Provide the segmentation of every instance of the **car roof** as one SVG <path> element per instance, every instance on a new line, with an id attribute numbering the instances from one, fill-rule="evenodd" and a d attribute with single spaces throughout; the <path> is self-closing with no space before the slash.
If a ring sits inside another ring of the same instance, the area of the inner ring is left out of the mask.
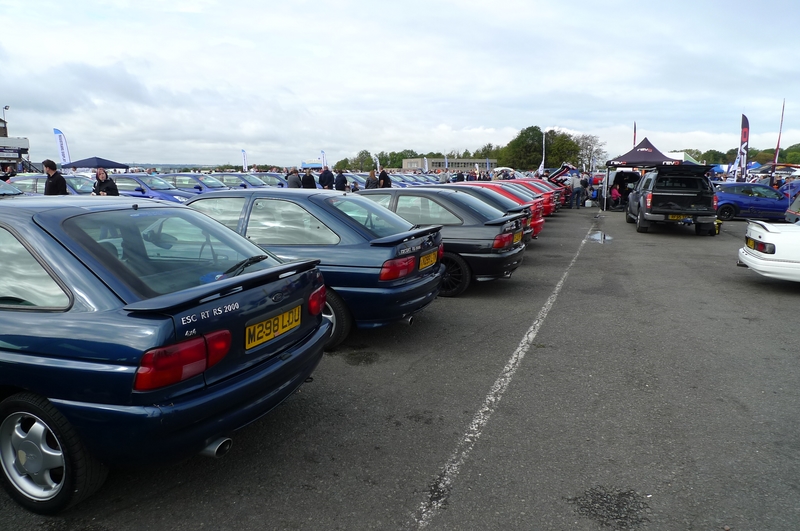
<path id="1" fill-rule="evenodd" d="M 263 187 L 258 188 L 236 189 L 221 190 L 213 192 L 213 195 L 198 195 L 192 198 L 192 201 L 203 198 L 207 199 L 210 197 L 229 197 L 257 195 L 255 196 L 296 197 L 298 196 L 307 197 L 314 195 L 346 195 L 349 193 L 335 190 L 293 188 Z"/>
<path id="2" fill-rule="evenodd" d="M 10 218 L 15 219 L 22 214 L 31 215 L 41 212 L 62 209 L 73 209 L 77 212 L 82 211 L 110 210 L 125 208 L 181 207 L 176 203 L 140 198 L 135 198 L 124 196 L 78 196 L 74 195 L 56 196 L 33 195 L 29 196 L 14 196 L 4 199 L 0 213 L 0 218 Z"/>

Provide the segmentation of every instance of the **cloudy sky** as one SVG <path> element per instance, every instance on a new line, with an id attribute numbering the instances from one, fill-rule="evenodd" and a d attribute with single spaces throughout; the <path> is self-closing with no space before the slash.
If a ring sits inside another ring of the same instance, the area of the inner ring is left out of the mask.
<path id="1" fill-rule="evenodd" d="M 800 14 L 800 2 L 785 0 L 741 1 L 489 0 L 225 0 L 0 0 L 0 107 L 5 106 L 10 135 L 29 138 L 31 160 L 58 159 L 53 127 L 66 134 L 72 159 L 100 156 L 126 162 L 220 164 L 241 164 L 241 149 L 245 149 L 250 163 L 295 165 L 324 151 L 332 163 L 361 151 L 470 151 L 489 143 L 505 145 L 524 127 L 535 126 L 599 136 L 611 158 L 632 148 L 634 120 L 639 141 L 646 136 L 663 152 L 687 148 L 726 150 L 737 147 L 742 113 L 751 121 L 751 148 L 775 148 L 782 101 L 787 99 L 782 146 L 800 143 L 800 69 L 797 65 L 797 35 L 792 26 Z"/>

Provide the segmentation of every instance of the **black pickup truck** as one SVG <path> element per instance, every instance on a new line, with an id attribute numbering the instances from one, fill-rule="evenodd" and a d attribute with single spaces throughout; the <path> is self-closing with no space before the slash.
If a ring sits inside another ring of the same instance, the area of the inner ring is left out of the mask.
<path id="1" fill-rule="evenodd" d="M 630 194 L 626 214 L 626 222 L 636 223 L 637 232 L 647 232 L 651 223 L 694 223 L 697 235 L 716 235 L 715 225 L 717 201 L 713 186 L 706 175 L 711 166 L 697 165 L 677 165 L 675 166 L 660 166 L 644 175 Z"/>

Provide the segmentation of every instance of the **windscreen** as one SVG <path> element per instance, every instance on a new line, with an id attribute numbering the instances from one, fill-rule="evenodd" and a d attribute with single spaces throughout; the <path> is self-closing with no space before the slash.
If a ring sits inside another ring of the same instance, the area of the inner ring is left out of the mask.
<path id="1" fill-rule="evenodd" d="M 76 245 L 103 264 L 107 271 L 97 273 L 113 275 L 143 299 L 183 290 L 224 278 L 227 271 L 246 258 L 268 254 L 267 258 L 249 267 L 247 273 L 277 265 L 281 261 L 209 217 L 192 209 L 164 208 L 140 208 L 87 213 L 67 219 L 63 224 L 64 229 Z"/>

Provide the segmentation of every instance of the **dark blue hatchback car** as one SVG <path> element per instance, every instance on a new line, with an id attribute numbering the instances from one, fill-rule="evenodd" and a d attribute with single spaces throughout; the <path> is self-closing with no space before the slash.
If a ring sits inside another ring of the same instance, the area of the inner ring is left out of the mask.
<path id="1" fill-rule="evenodd" d="M 284 259 L 319 259 L 327 290 L 326 316 L 333 322 L 333 330 L 326 348 L 333 348 L 345 339 L 353 325 L 362 328 L 380 327 L 404 319 L 408 320 L 434 300 L 439 292 L 442 279 L 441 257 L 443 250 L 439 226 L 418 228 L 390 211 L 363 197 L 342 192 L 322 190 L 263 188 L 205 194 L 190 200 L 187 205 L 206 213 L 265 249 Z"/>
<path id="2" fill-rule="evenodd" d="M 228 451 L 231 433 L 259 418 L 293 393 L 317 367 L 330 332 L 329 320 L 322 318 L 326 291 L 315 260 L 286 263 L 193 209 L 161 202 L 121 197 L 26 197 L 0 198 L 0 404 L 0 481 L 13 499 L 32 511 L 49 515 L 85 499 L 102 485 L 108 466 L 146 464 L 174 460 L 200 453 L 218 456 Z"/>

